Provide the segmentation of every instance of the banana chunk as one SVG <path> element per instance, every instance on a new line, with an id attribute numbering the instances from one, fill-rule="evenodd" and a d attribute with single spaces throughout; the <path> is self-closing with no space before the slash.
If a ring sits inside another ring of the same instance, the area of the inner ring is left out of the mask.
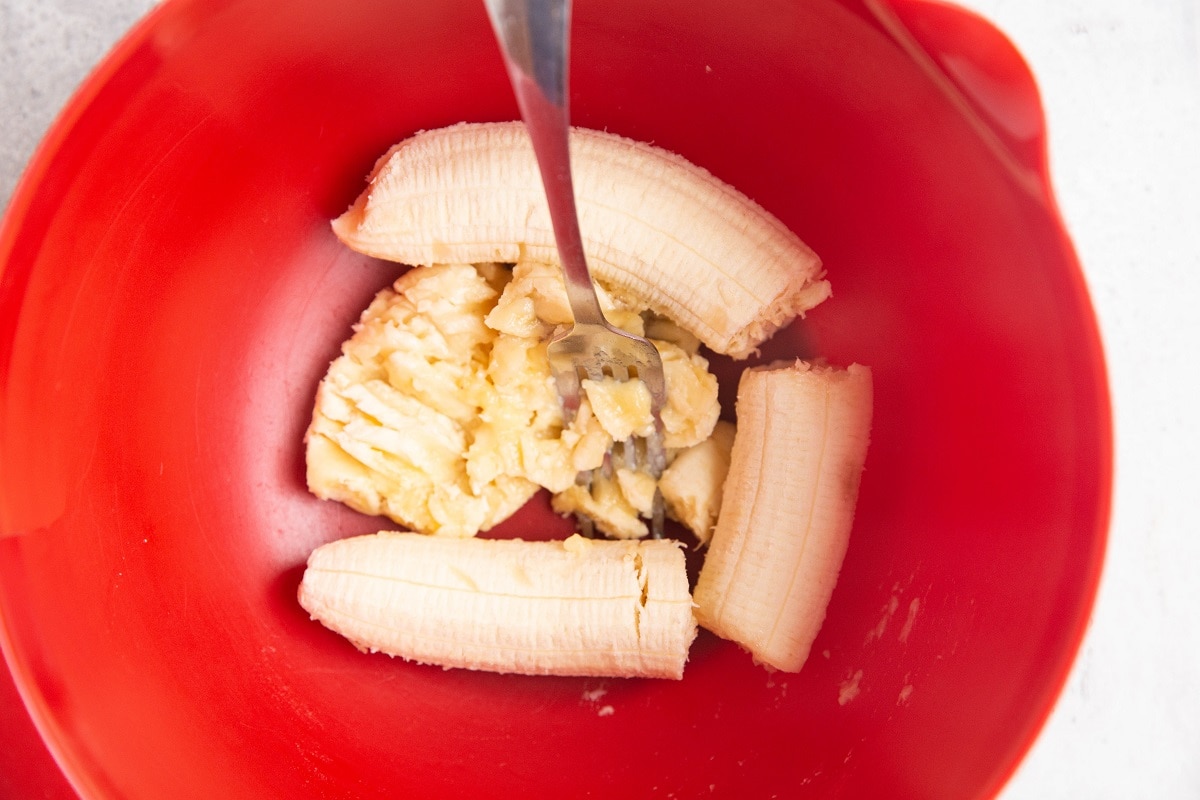
<path id="1" fill-rule="evenodd" d="M 587 258 L 595 276 L 620 296 L 636 298 L 657 314 L 673 320 L 718 353 L 744 359 L 777 330 L 830 296 L 819 258 L 794 233 L 754 201 L 701 168 L 666 150 L 611 134 L 575 128 L 570 143 L 576 197 Z M 420 133 L 396 145 L 377 162 L 367 188 L 344 214 L 332 222 L 335 233 L 351 248 L 373 256 L 409 264 L 537 261 L 558 264 L 547 204 L 527 132 L 521 122 L 458 125 Z"/>
<path id="2" fill-rule="evenodd" d="M 842 370 L 800 362 L 746 370 L 740 380 L 736 407 L 738 423 L 718 521 L 694 593 L 700 625 L 747 648 L 759 662 L 784 672 L 800 671 L 821 625 L 848 545 L 861 473 L 867 451 L 872 412 L 871 370 L 858 364 Z"/>
<path id="3" fill-rule="evenodd" d="M 584 540 L 576 535 L 561 543 L 433 537 L 410 533 L 383 532 L 331 542 L 316 549 L 310 556 L 297 596 L 309 615 L 362 649 L 444 667 L 537 675 L 681 678 L 696 628 L 683 554 L 677 543 L 663 540 L 638 542 Z"/>
<path id="4" fill-rule="evenodd" d="M 701 545 L 709 541 L 720 512 L 723 487 L 729 470 L 731 453 L 736 429 L 732 422 L 718 420 L 710 438 L 680 452 L 664 472 L 659 482 L 667 512 L 673 518 L 685 525 L 696 537 Z"/>

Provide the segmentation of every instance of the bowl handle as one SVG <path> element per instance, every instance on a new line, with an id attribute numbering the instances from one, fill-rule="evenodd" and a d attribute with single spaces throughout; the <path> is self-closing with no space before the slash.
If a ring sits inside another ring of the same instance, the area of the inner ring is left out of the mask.
<path id="1" fill-rule="evenodd" d="M 939 0 L 863 0 L 882 28 L 899 44 L 963 112 L 997 154 L 1025 179 L 1035 181 L 1042 192 L 1048 192 L 1045 118 L 1036 82 L 1028 65 L 1011 41 L 989 21 L 970 11 Z"/>

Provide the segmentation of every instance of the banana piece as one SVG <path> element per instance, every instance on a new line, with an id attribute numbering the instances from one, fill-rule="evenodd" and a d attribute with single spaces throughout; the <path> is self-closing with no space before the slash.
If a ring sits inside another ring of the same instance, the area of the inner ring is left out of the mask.
<path id="1" fill-rule="evenodd" d="M 710 438 L 676 452 L 670 464 L 657 482 L 647 473 L 617 468 L 612 475 L 593 477 L 591 488 L 575 484 L 552 498 L 552 508 L 561 514 L 575 513 L 586 515 L 603 534 L 617 539 L 637 539 L 650 533 L 644 520 L 651 512 L 655 489 L 661 491 L 667 516 L 681 523 L 695 535 L 700 544 L 708 543 L 720 510 L 723 485 L 729 468 L 730 454 L 736 430 L 733 422 L 716 421 Z"/>
<path id="2" fill-rule="evenodd" d="M 298 593 L 299 602 L 313 617 L 360 648 L 445 667 L 538 675 L 681 678 L 696 628 L 683 554 L 677 543 L 664 540 L 637 542 L 599 541 L 573 536 L 565 541 L 535 542 L 434 537 L 411 533 L 385 532 L 335 541 L 317 548 L 310 556 Z"/>
<path id="3" fill-rule="evenodd" d="M 700 625 L 747 648 L 759 662 L 784 672 L 799 672 L 821 625 L 847 548 L 861 474 L 867 450 L 872 411 L 872 372 L 860 364 L 841 369 L 801 362 L 746 370 L 740 380 L 736 407 L 738 423 L 720 514 L 694 593 Z"/>
<path id="4" fill-rule="evenodd" d="M 648 536 L 650 531 L 640 514 L 649 514 L 651 504 L 647 503 L 640 510 L 630 497 L 618 476 L 594 476 L 589 487 L 576 484 L 552 496 L 551 503 L 552 509 L 561 515 L 581 514 L 589 518 L 600 532 L 615 539 L 638 539 Z"/>
<path id="5" fill-rule="evenodd" d="M 819 258 L 781 222 L 743 194 L 683 158 L 656 147 L 599 131 L 572 129 L 571 149 L 574 183 L 586 254 L 596 278 L 621 295 L 639 298 L 651 310 L 674 321 L 717 352 L 744 359 L 777 330 L 830 296 Z M 332 227 L 349 247 L 370 255 L 409 264 L 512 262 L 525 259 L 557 263 L 557 253 L 543 189 L 525 127 L 519 122 L 458 125 L 419 133 L 395 146 L 379 160 L 369 178 L 369 186 Z"/>
<path id="6" fill-rule="evenodd" d="M 658 483 L 668 515 L 685 525 L 697 538 L 700 544 L 706 544 L 710 538 L 721 508 L 722 490 L 730 465 L 730 457 L 736 430 L 732 422 L 718 420 L 710 438 L 680 452 L 663 473 Z"/>

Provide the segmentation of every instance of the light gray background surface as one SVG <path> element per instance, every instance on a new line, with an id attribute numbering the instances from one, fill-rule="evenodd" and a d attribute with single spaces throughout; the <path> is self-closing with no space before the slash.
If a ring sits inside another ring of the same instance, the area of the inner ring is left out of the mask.
<path id="1" fill-rule="evenodd" d="M 1093 621 L 1063 697 L 1027 759 L 1001 797 L 1005 800 L 1165 798 L 1200 798 L 1200 476 L 1200 427 L 1197 423 L 1200 272 L 1200 1 L 1188 0 L 962 0 L 1003 28 L 1028 58 L 1042 88 L 1049 124 L 1052 171 L 1060 203 L 1084 265 L 1107 348 L 1116 419 L 1117 472 L 1113 522 L 1107 561 Z M 25 162 L 75 86 L 132 23 L 155 4 L 149 0 L 0 0 L 0 203 L 6 204 Z"/>

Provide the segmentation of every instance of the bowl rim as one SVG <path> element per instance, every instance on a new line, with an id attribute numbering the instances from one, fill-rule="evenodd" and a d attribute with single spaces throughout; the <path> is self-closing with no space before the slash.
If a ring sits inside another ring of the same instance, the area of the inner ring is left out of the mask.
<path id="1" fill-rule="evenodd" d="M 1080 607 L 1082 612 L 1064 628 L 1062 654 L 1046 672 L 1049 677 L 1043 689 L 1044 699 L 1028 717 L 1024 731 L 1012 741 L 980 797 L 995 797 L 1004 789 L 1026 759 L 1060 701 L 1078 659 L 1094 615 L 1099 589 L 1103 580 L 1112 521 L 1114 477 L 1114 426 L 1111 387 L 1103 340 L 1085 274 L 1054 191 L 1050 171 L 1050 155 L 1044 136 L 1040 143 L 1040 163 L 1031 164 L 1045 202 L 1048 219 L 1059 236 L 1070 270 L 1070 283 L 1083 312 L 1081 335 L 1097 380 L 1091 389 L 1099 423 L 1096 505 L 1094 512 L 1096 530 L 1089 551 L 1080 555 L 1086 565 L 1081 571 Z M 140 16 L 88 72 L 50 123 L 23 168 L 0 218 L 0 308 L 7 293 L 20 294 L 27 275 L 13 278 L 12 254 L 43 180 L 53 168 L 60 149 L 90 105 L 135 53 L 166 23 L 188 12 L 186 0 L 161 0 Z M 21 699 L 44 745 L 73 789 L 84 797 L 103 793 L 89 781 L 67 741 L 61 741 L 50 721 L 51 713 L 18 656 L 16 642 L 4 608 L 0 604 L 0 650 Z M 835 0 L 839 2 L 861 2 L 871 9 L 881 8 L 893 12 L 899 7 L 918 15 L 931 8 L 971 18 L 1005 40 L 1028 74 L 1029 84 L 1045 130 L 1046 120 L 1039 89 L 1025 58 L 1002 30 L 981 14 L 948 0 Z"/>

